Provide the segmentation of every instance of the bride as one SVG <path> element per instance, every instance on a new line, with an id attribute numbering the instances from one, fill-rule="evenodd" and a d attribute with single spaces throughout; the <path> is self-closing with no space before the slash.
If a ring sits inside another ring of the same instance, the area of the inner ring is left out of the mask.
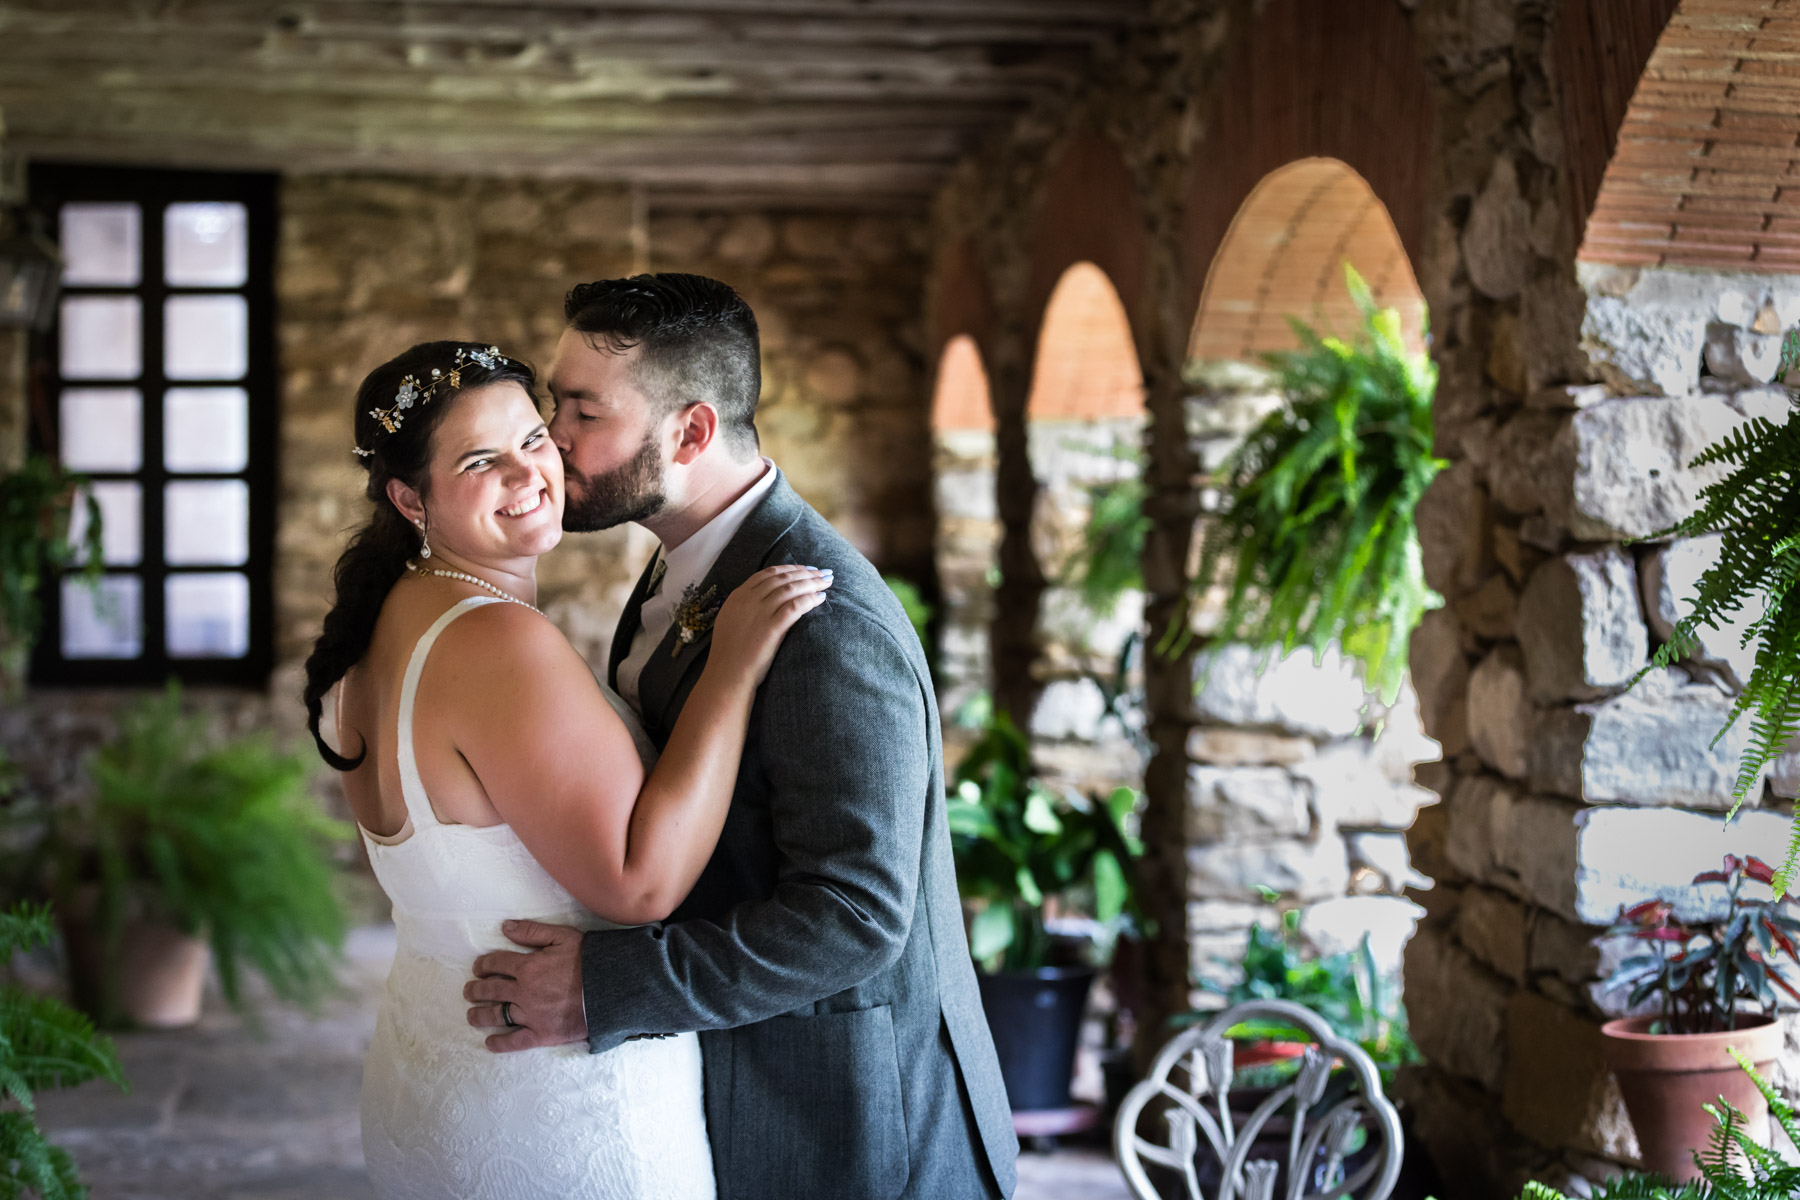
<path id="1" fill-rule="evenodd" d="M 709 662 L 658 763 L 636 719 L 534 606 L 536 561 L 562 537 L 563 467 L 537 409 L 532 370 L 490 346 L 441 341 L 417 346 L 371 372 L 356 395 L 356 448 L 376 510 L 335 566 L 336 601 L 306 666 L 309 723 L 322 755 L 342 776 L 377 877 L 393 903 L 399 948 L 364 1068 L 363 1141 L 370 1179 L 383 1200 L 708 1200 L 716 1194 L 702 1107 L 701 1057 L 693 1034 L 632 1042 L 595 1056 L 583 1044 L 496 1056 L 468 1021 L 461 991 L 473 958 L 506 945 L 501 920 L 524 917 L 590 929 L 661 921 L 685 897 L 714 849 L 730 802 L 755 691 L 787 628 L 823 600 L 830 576 L 802 566 L 772 567 L 749 579 L 718 610 Z M 324 698 L 336 688 L 336 750 L 320 734 Z"/>

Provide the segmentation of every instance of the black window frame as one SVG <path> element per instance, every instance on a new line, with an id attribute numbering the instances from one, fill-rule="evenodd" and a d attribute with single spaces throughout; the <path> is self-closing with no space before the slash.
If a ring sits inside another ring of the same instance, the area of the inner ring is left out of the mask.
<path id="1" fill-rule="evenodd" d="M 138 387 L 142 398 L 142 461 L 139 472 L 83 472 L 96 480 L 131 480 L 142 486 L 140 563 L 105 569 L 107 573 L 141 578 L 142 654 L 130 659 L 65 658 L 61 648 L 61 579 L 48 579 L 43 596 L 44 628 L 33 655 L 27 680 L 36 687 L 157 686 L 172 677 L 189 684 L 266 688 L 274 662 L 273 570 L 278 487 L 279 403 L 274 284 L 279 182 L 276 174 L 155 169 L 94 164 L 32 163 L 27 171 L 30 202 L 57 229 L 60 209 L 66 203 L 139 203 L 142 264 L 138 286 L 69 286 L 63 295 L 134 295 L 142 302 L 142 366 L 136 380 L 107 380 L 105 386 Z M 248 395 L 246 467 L 240 473 L 170 472 L 165 468 L 163 402 L 170 387 L 213 386 L 164 376 L 163 305 L 173 295 L 242 294 L 247 306 L 247 369 L 240 384 Z M 164 487 L 172 481 L 241 478 L 248 486 L 248 554 L 243 565 L 169 566 L 164 547 Z M 165 207 L 183 202 L 237 202 L 246 208 L 247 275 L 242 287 L 179 287 L 166 284 L 163 252 Z M 248 653 L 238 658 L 171 657 L 166 650 L 165 581 L 175 574 L 242 573 L 249 583 Z M 31 341 L 32 445 L 55 458 L 61 429 L 60 310 L 56 322 Z"/>

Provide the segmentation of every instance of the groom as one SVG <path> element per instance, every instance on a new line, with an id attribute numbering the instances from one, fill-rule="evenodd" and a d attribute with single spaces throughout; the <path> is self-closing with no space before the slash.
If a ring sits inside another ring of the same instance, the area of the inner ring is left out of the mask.
<path id="1" fill-rule="evenodd" d="M 467 990 L 473 1024 L 498 1025 L 503 1001 L 524 1028 L 489 1039 L 502 1052 L 583 1040 L 598 1053 L 629 1039 L 697 1029 L 704 1057 L 706 1114 L 720 1196 L 732 1200 L 958 1200 L 1012 1195 L 1017 1144 L 967 950 L 951 858 L 937 708 L 923 651 L 905 615 L 874 568 L 798 495 L 759 449 L 754 417 L 761 385 L 758 331 L 751 309 L 726 285 L 697 275 L 657 274 L 576 286 L 550 378 L 553 438 L 566 463 L 565 529 L 582 532 L 638 521 L 663 543 L 627 605 L 613 643 L 609 676 L 662 746 L 707 658 L 711 610 L 760 567 L 790 562 L 835 570 L 829 601 L 790 631 L 757 697 L 734 800 L 718 848 L 692 892 L 665 926 L 588 933 L 527 922 L 509 923 L 508 936 L 535 952 L 484 955 Z"/>

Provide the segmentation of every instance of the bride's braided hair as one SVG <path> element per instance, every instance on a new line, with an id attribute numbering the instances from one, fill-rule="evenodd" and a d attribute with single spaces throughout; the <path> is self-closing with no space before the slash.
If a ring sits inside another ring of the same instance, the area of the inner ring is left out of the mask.
<path id="1" fill-rule="evenodd" d="M 502 380 L 518 383 L 537 402 L 535 375 L 525 362 L 492 354 L 486 344 L 452 341 L 420 343 L 372 371 L 360 385 L 355 400 L 354 423 L 357 462 L 368 472 L 364 495 L 374 505 L 370 517 L 356 530 L 333 570 L 334 602 L 307 662 L 304 697 L 310 730 L 323 760 L 340 772 L 355 769 L 365 758 L 366 747 L 352 759 L 335 751 L 323 741 L 320 730 L 324 696 L 367 651 L 383 602 L 419 548 L 419 532 L 387 497 L 388 480 L 399 479 L 423 497 L 427 492 L 432 435 L 458 393 Z M 431 380 L 435 368 L 440 382 L 405 407 L 404 420 L 393 420 L 393 407 L 407 380 Z"/>

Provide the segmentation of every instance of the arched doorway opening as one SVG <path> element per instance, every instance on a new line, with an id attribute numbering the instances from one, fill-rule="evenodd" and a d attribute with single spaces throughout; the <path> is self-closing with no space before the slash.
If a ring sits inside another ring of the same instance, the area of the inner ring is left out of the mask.
<path id="1" fill-rule="evenodd" d="M 1248 648 L 1209 643 L 1202 652 L 1196 710 L 1202 724 L 1191 739 L 1189 889 L 1208 901 L 1190 908 L 1191 963 L 1198 975 L 1228 977 L 1253 924 L 1270 924 L 1280 910 L 1299 911 L 1300 928 L 1322 952 L 1353 950 L 1365 936 L 1386 974 L 1397 980 L 1402 950 L 1420 911 L 1403 892 L 1430 883 L 1411 866 L 1405 832 L 1419 807 L 1435 798 L 1412 783 L 1412 765 L 1437 758 L 1437 746 L 1420 729 L 1417 700 L 1408 686 L 1390 710 L 1375 709 L 1357 667 L 1332 652 L 1319 664 L 1308 649 L 1269 658 Z M 1365 320 L 1345 283 L 1346 262 L 1365 279 L 1377 305 L 1398 310 L 1404 339 L 1415 354 L 1425 347 L 1426 307 L 1394 221 L 1368 181 L 1335 157 L 1306 157 L 1273 169 L 1251 189 L 1231 221 L 1208 270 L 1189 341 L 1187 427 L 1199 453 L 1203 481 L 1199 541 L 1218 502 L 1215 473 L 1253 428 L 1283 403 L 1266 355 L 1302 346 L 1295 322 L 1354 343 Z M 1210 636 L 1220 615 L 1223 588 L 1216 588 L 1195 614 L 1196 632 Z"/>
<path id="2" fill-rule="evenodd" d="M 1142 446 L 1146 421 L 1143 379 L 1125 307 L 1105 270 L 1084 260 L 1066 268 L 1050 294 L 1040 327 L 1026 414 L 1027 451 L 1038 491 L 1031 524 L 1031 546 L 1046 583 L 1037 621 L 1038 658 L 1033 671 L 1042 690 L 1029 720 L 1035 755 L 1045 774 L 1100 795 L 1120 784 L 1140 787 L 1143 769 L 1140 652 L 1145 603 L 1137 562 L 1141 545 Z"/>
<path id="3" fill-rule="evenodd" d="M 1001 533 L 996 500 L 996 431 L 989 382 L 980 349 L 972 335 L 962 334 L 949 339 L 940 354 L 932 404 L 933 472 L 937 519 L 934 550 L 942 606 L 936 678 L 948 742 L 965 732 L 959 716 L 971 701 L 992 691 L 992 667 L 989 637 Z"/>

